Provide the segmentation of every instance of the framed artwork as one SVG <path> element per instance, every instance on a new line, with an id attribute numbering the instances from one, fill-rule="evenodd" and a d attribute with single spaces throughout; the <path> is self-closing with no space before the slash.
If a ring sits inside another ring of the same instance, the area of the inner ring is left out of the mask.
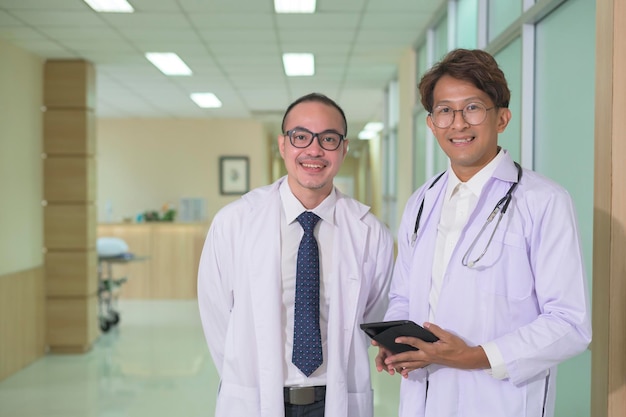
<path id="1" fill-rule="evenodd" d="M 220 156 L 219 170 L 220 194 L 225 195 L 240 195 L 249 191 L 249 160 L 247 156 Z"/>

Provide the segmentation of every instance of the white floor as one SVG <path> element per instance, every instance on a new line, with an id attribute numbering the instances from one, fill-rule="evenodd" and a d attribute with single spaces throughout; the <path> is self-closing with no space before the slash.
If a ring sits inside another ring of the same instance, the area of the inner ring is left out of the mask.
<path id="1" fill-rule="evenodd" d="M 118 307 L 121 320 L 118 326 L 101 336 L 89 352 L 81 355 L 47 355 L 19 372 L 0 382 L 0 417 L 213 417 L 218 379 L 206 346 L 199 320 L 195 301 L 122 301 Z M 376 417 L 391 417 L 396 416 L 399 378 L 373 371 Z"/>

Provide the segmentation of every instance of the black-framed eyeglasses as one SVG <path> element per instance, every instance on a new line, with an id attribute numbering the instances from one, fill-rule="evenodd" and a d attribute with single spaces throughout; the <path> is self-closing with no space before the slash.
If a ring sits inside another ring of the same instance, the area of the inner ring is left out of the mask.
<path id="1" fill-rule="evenodd" d="M 286 131 L 284 135 L 288 136 L 292 145 L 297 148 L 306 148 L 311 145 L 311 144 L 316 136 L 322 149 L 329 151 L 333 151 L 337 149 L 345 138 L 345 136 L 333 130 L 329 130 L 317 133 L 313 133 L 307 129 L 299 127 Z"/>
<path id="2" fill-rule="evenodd" d="M 454 121 L 456 113 L 460 112 L 465 122 L 471 125 L 479 125 L 486 119 L 487 111 L 494 109 L 494 106 L 488 108 L 479 103 L 471 103 L 459 110 L 455 110 L 447 106 L 436 106 L 429 115 L 434 125 L 439 128 L 446 128 L 452 125 Z"/>

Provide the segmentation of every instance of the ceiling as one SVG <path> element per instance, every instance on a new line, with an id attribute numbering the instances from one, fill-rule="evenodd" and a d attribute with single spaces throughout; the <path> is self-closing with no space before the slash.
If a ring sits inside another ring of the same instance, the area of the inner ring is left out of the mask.
<path id="1" fill-rule="evenodd" d="M 345 110 L 352 136 L 368 121 L 382 120 L 384 88 L 396 74 L 398 59 L 430 22 L 445 0 L 317 0 L 317 13 L 310 15 L 278 15 L 274 13 L 272 0 L 129 0 L 136 12 L 132 14 L 96 13 L 81 0 L 0 0 L 0 39 L 47 59 L 85 59 L 95 64 L 97 84 L 97 116 L 105 118 L 136 117 L 181 118 L 252 118 L 277 126 L 287 105 L 299 96 L 315 91 L 324 93 L 337 101 Z M 192 76 L 166 77 L 144 57 L 144 52 L 176 52 L 194 72 Z M 315 54 L 316 75 L 310 77 L 288 77 L 284 74 L 281 55 L 285 52 L 311 52 Z M 188 98 L 191 92 L 214 92 L 224 104 L 221 109 L 200 109 Z"/>

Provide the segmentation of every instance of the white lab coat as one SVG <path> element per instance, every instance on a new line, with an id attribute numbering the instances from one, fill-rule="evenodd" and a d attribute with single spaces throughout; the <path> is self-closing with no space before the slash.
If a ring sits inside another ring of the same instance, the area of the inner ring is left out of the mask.
<path id="1" fill-rule="evenodd" d="M 199 308 L 205 335 L 214 362 L 221 379 L 215 417 L 279 417 L 284 415 L 283 387 L 284 383 L 284 359 L 283 324 L 281 320 L 282 291 L 281 286 L 280 212 L 282 207 L 278 189 L 283 178 L 272 185 L 256 189 L 219 211 L 214 218 L 205 243 L 199 267 L 198 288 Z M 372 417 L 373 401 L 368 353 L 369 340 L 359 327 L 361 322 L 381 320 L 385 312 L 393 261 L 393 239 L 389 231 L 369 212 L 370 208 L 338 192 L 335 214 L 333 272 L 331 278 L 328 329 L 326 417 Z"/>
<path id="2" fill-rule="evenodd" d="M 532 171 L 525 170 L 511 202 L 483 259 L 472 269 L 461 265 L 461 259 L 498 201 L 517 178 L 517 170 L 507 154 L 483 189 L 475 208 L 461 234 L 445 272 L 436 317 L 436 324 L 460 337 L 473 346 L 491 341 L 496 343 L 503 357 L 509 377 L 499 381 L 483 370 L 460 370 L 433 365 L 412 372 L 401 384 L 400 417 L 482 417 L 486 416 L 553 417 L 557 363 L 583 352 L 591 340 L 587 287 L 573 204 L 568 194 L 562 187 Z M 394 271 L 386 320 L 410 319 L 420 324 L 428 320 L 432 265 L 438 224 L 448 178 L 447 173 L 428 191 L 431 180 L 413 194 L 406 205 L 398 235 L 399 252 Z M 416 246 L 410 246 L 420 202 L 426 196 Z M 482 252 L 492 231 L 489 227 L 478 241 L 472 260 Z"/>

